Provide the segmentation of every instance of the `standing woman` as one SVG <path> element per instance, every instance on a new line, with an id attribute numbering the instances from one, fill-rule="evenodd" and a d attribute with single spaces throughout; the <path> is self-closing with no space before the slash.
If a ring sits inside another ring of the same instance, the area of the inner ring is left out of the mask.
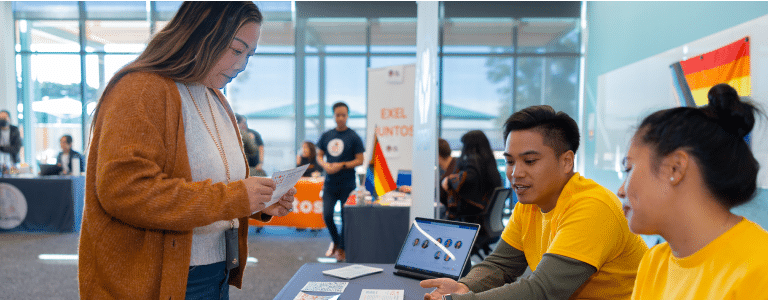
<path id="1" fill-rule="evenodd" d="M 285 216 L 292 206 L 295 188 L 282 196 L 276 204 L 266 207 L 276 186 L 269 178 L 250 177 L 234 115 L 220 89 L 243 71 L 258 42 L 262 15 L 252 2 L 184 2 L 170 23 L 153 37 L 142 54 L 115 74 L 106 87 L 94 114 L 86 184 L 86 200 L 79 247 L 79 294 L 84 299 L 228 299 L 228 285 L 241 286 L 247 252 L 248 217 L 267 221 L 273 216 Z"/>
<path id="2" fill-rule="evenodd" d="M 709 91 L 709 104 L 701 108 L 681 107 L 658 111 L 645 118 L 633 138 L 625 161 L 626 179 L 618 192 L 619 197 L 628 199 L 628 215 L 630 229 L 637 234 L 659 234 L 668 242 L 653 247 L 645 254 L 639 266 L 632 299 L 768 299 L 768 232 L 753 222 L 732 213 L 731 208 L 749 202 L 755 194 L 759 166 L 744 138 L 752 129 L 755 121 L 756 107 L 741 101 L 736 91 L 726 84 L 718 84 Z"/>

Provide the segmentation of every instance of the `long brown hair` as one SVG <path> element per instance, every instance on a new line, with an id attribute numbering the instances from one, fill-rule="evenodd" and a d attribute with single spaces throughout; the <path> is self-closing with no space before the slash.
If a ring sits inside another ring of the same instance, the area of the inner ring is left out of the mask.
<path id="1" fill-rule="evenodd" d="M 185 1 L 171 21 L 159 32 L 153 36 L 145 49 L 136 59 L 119 70 L 112 78 L 106 86 L 93 113 L 91 131 L 96 121 L 101 104 L 110 91 L 119 80 L 128 73 L 137 72 L 152 72 L 182 82 L 197 82 L 202 80 L 218 61 L 229 47 L 237 31 L 245 24 L 251 22 L 261 24 L 263 17 L 256 5 L 250 1 L 239 2 L 197 1 Z"/>

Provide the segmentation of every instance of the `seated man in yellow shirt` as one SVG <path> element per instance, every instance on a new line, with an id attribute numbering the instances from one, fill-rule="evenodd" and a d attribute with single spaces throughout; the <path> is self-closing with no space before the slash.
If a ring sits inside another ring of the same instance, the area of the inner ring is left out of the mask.
<path id="1" fill-rule="evenodd" d="M 507 176 L 516 192 L 519 200 L 496 248 L 484 261 L 474 266 L 467 276 L 458 281 L 442 278 L 422 281 L 421 287 L 438 288 L 423 298 L 428 300 L 503 299 L 630 299 L 639 262 L 648 248 L 640 237 L 630 232 L 619 200 L 612 192 L 574 172 L 574 157 L 579 144 L 579 133 L 577 123 L 564 112 L 556 112 L 549 106 L 533 106 L 515 113 L 505 123 Z M 529 266 L 533 272 L 529 278 L 519 278 Z"/>

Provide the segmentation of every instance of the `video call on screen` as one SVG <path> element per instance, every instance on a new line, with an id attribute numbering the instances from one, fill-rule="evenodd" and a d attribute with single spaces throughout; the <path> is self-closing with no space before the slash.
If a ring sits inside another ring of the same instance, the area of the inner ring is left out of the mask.
<path id="1" fill-rule="evenodd" d="M 440 243 L 442 247 L 438 246 L 418 230 L 412 229 L 407 239 L 401 254 L 400 264 L 426 270 L 447 274 L 458 275 L 470 250 L 470 244 L 475 235 L 476 230 L 465 226 L 424 221 L 417 220 L 419 227 L 433 238 L 435 242 Z M 451 253 L 455 258 L 451 258 Z"/>

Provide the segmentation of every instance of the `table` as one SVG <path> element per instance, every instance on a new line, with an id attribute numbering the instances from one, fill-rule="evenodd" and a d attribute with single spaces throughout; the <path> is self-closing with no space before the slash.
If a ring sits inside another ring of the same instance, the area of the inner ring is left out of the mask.
<path id="1" fill-rule="evenodd" d="M 404 206 L 384 206 L 372 205 L 370 206 L 344 206 L 343 210 L 345 215 L 344 233 L 346 261 L 350 263 L 395 263 L 409 230 L 410 222 L 410 207 Z"/>
<path id="2" fill-rule="evenodd" d="M 322 271 L 339 268 L 350 265 L 350 263 L 337 263 L 333 264 L 311 263 L 307 263 L 300 268 L 278 294 L 274 299 L 293 299 L 300 292 L 302 287 L 309 281 L 329 282 L 350 282 L 345 290 L 337 300 L 359 300 L 362 289 L 389 289 L 404 290 L 404 300 L 421 300 L 426 293 L 431 292 L 432 289 L 422 288 L 419 285 L 419 280 L 393 275 L 394 270 L 394 264 L 364 264 L 368 266 L 382 268 L 383 272 L 364 276 L 350 280 L 346 280 L 322 274 Z M 333 295 L 333 293 L 315 292 L 304 292 L 313 295 Z"/>
<path id="3" fill-rule="evenodd" d="M 297 192 L 296 196 L 297 200 L 294 203 L 293 211 L 286 216 L 273 218 L 269 223 L 264 223 L 250 218 L 249 225 L 260 227 L 267 226 L 278 226 L 295 227 L 301 229 L 313 229 L 317 230 L 326 228 L 323 218 L 323 202 L 321 196 L 324 182 L 323 178 L 302 177 L 296 185 Z"/>
<path id="4" fill-rule="evenodd" d="M 84 176 L 44 176 L 40 177 L 0 177 L 0 183 L 10 184 L 21 192 L 26 203 L 27 209 L 26 216 L 19 226 L 9 229 L 0 228 L 0 232 L 9 231 L 31 231 L 54 232 L 78 232 L 81 226 L 85 191 L 84 184 L 85 180 Z"/>

